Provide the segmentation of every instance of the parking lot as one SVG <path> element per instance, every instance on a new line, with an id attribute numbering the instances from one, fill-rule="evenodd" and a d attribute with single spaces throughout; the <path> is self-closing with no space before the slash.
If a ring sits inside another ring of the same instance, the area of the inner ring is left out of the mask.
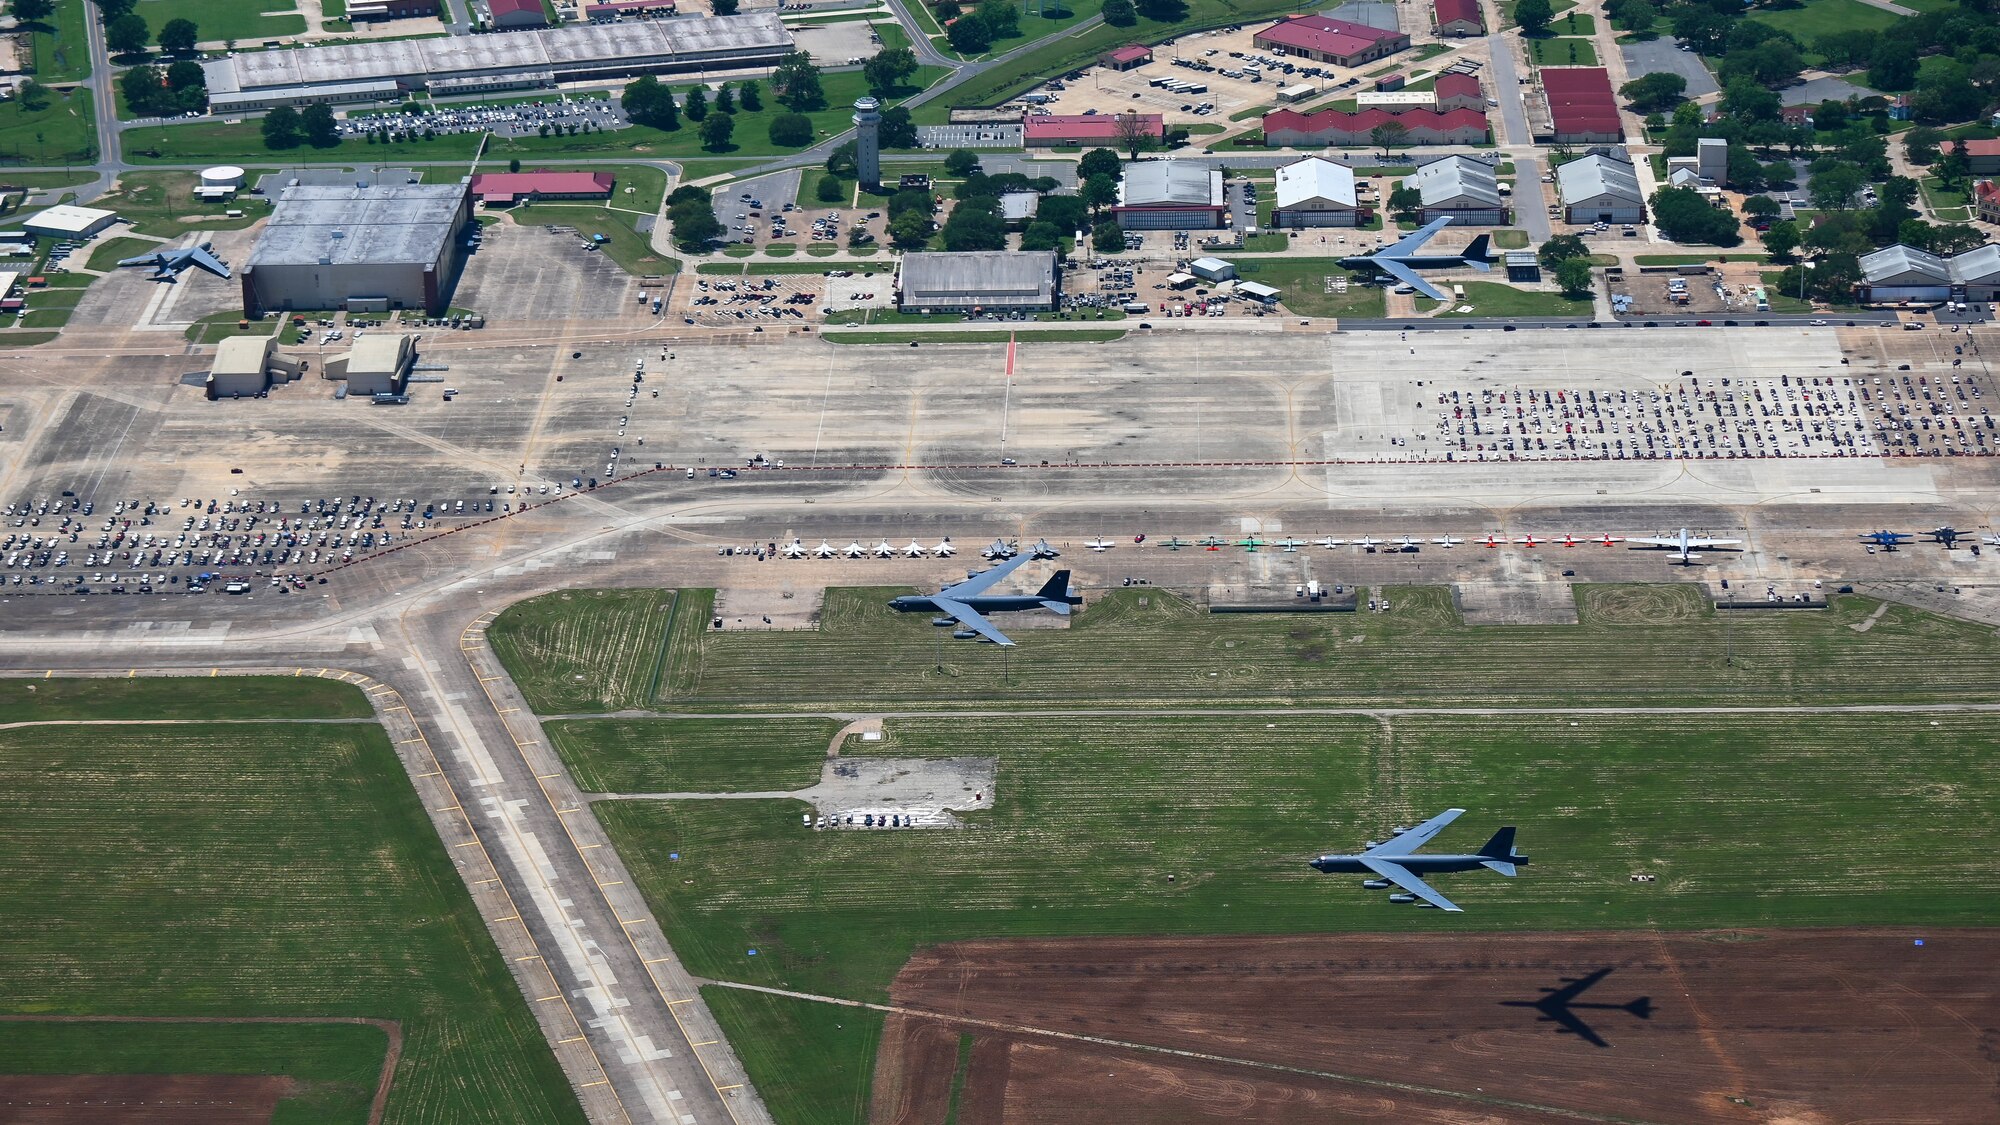
<path id="1" fill-rule="evenodd" d="M 1679 42 L 1670 36 L 1664 36 L 1645 42 L 1622 43 L 1620 47 L 1628 73 L 1635 76 L 1658 72 L 1678 74 L 1686 80 L 1686 97 L 1693 99 L 1719 92 L 1720 86 L 1696 53 L 1679 49 Z"/>
<path id="2" fill-rule="evenodd" d="M 919 145 L 924 148 L 940 150 L 993 148 L 1010 150 L 1022 148 L 1024 130 L 1021 125 L 981 124 L 972 125 L 918 126 L 917 131 Z"/>
<path id="3" fill-rule="evenodd" d="M 547 98 L 509 105 L 439 103 L 428 113 L 412 114 L 397 112 L 350 115 L 338 123 L 342 136 L 357 137 L 386 128 L 393 134 L 414 134 L 420 136 L 428 132 L 441 135 L 489 132 L 502 137 L 536 136 L 544 132 L 582 132 L 586 124 L 594 129 L 620 129 L 629 124 L 617 99 L 551 94 Z"/>

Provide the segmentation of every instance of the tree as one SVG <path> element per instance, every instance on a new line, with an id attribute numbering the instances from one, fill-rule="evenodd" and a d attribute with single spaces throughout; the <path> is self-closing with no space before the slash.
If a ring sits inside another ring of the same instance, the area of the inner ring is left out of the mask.
<path id="1" fill-rule="evenodd" d="M 161 71 L 151 65 L 140 65 L 126 70 L 119 78 L 120 89 L 128 105 L 138 114 L 153 115 L 165 112 L 167 91 Z M 29 103 L 24 96 L 21 100 L 25 108 Z"/>
<path id="2" fill-rule="evenodd" d="M 653 75 L 645 75 L 627 84 L 621 96 L 621 103 L 628 118 L 637 124 L 663 130 L 674 130 L 680 128 L 679 114 L 670 89 L 663 85 Z"/>
<path id="3" fill-rule="evenodd" d="M 804 113 L 826 108 L 827 103 L 822 87 L 820 71 L 813 63 L 810 52 L 795 51 L 783 56 L 771 77 L 772 88 L 778 101 L 794 111 Z"/>
<path id="4" fill-rule="evenodd" d="M 1114 221 L 1106 220 L 1098 223 L 1092 229 L 1092 241 L 1093 249 L 1101 253 L 1118 253 L 1125 249 L 1124 234 L 1121 227 Z"/>
<path id="5" fill-rule="evenodd" d="M 144 53 L 151 33 L 144 19 L 135 13 L 128 12 L 108 22 L 104 28 L 105 43 L 112 53 L 120 55 L 132 55 Z"/>
<path id="6" fill-rule="evenodd" d="M 1780 260 L 1789 259 L 1800 244 L 1801 237 L 1798 225 L 1792 221 L 1781 221 L 1773 224 L 1762 233 L 1762 241 L 1765 248 L 1772 258 Z"/>
<path id="7" fill-rule="evenodd" d="M 723 151 L 729 147 L 734 128 L 734 115 L 718 111 L 710 114 L 701 123 L 699 131 L 703 147 L 710 151 Z"/>
<path id="8" fill-rule="evenodd" d="M 1577 235 L 1557 235 L 1545 242 L 1538 252 L 1538 259 L 1545 268 L 1554 269 L 1563 261 L 1582 258 L 1587 259 L 1590 252 L 1583 239 Z"/>
<path id="9" fill-rule="evenodd" d="M 927 242 L 930 236 L 933 225 L 928 211 L 908 210 L 892 217 L 887 225 L 891 240 L 898 246 L 906 248 L 920 246 Z"/>
<path id="10" fill-rule="evenodd" d="M 962 15 L 962 10 L 956 0 L 940 0 L 933 9 L 933 13 L 941 27 L 957 19 Z"/>
<path id="11" fill-rule="evenodd" d="M 729 16 L 737 14 L 739 7 L 739 0 L 711 0 L 712 14 L 716 16 Z"/>
<path id="12" fill-rule="evenodd" d="M 1733 246 L 1741 242 L 1739 222 L 1734 214 L 1711 206 L 1703 196 L 1691 189 L 1663 188 L 1656 192 L 1652 201 L 1653 220 L 1657 228 L 1670 239 L 1677 242 Z"/>
<path id="13" fill-rule="evenodd" d="M 522 165 L 519 158 L 511 158 L 509 162 L 509 173 L 520 173 Z"/>
<path id="14" fill-rule="evenodd" d="M 1538 37 L 1547 35 L 1554 15 L 1550 0 L 1520 0 L 1515 9 L 1515 21 L 1526 35 Z"/>
<path id="15" fill-rule="evenodd" d="M 163 50 L 173 54 L 188 54 L 193 52 L 198 38 L 198 27 L 193 21 L 183 18 L 176 18 L 167 21 L 160 29 L 157 35 L 157 43 Z"/>
<path id="16" fill-rule="evenodd" d="M 33 77 L 28 77 L 22 83 L 16 93 L 17 100 L 23 109 L 30 112 L 35 112 L 47 107 L 50 100 L 50 90 Z"/>
<path id="17" fill-rule="evenodd" d="M 1021 34 L 1019 26 L 1019 10 L 1011 0 L 981 0 L 976 11 L 992 39 L 997 40 L 1017 37 Z"/>
<path id="18" fill-rule="evenodd" d="M 863 65 L 863 77 L 871 92 L 878 97 L 887 97 L 918 69 L 918 63 L 913 51 L 906 47 L 885 47 Z"/>
<path id="19" fill-rule="evenodd" d="M 199 63 L 192 60 L 182 59 L 171 64 L 164 70 L 165 80 L 168 88 L 175 91 L 183 91 L 192 89 L 205 91 L 205 72 Z"/>
<path id="20" fill-rule="evenodd" d="M 1781 212 L 1781 205 L 1767 195 L 1754 195 L 1745 199 L 1742 208 L 1745 215 L 1755 218 L 1772 218 Z"/>
<path id="21" fill-rule="evenodd" d="M 1385 151 L 1408 144 L 1409 129 L 1399 122 L 1389 121 L 1376 126 L 1370 132 L 1371 143 Z"/>
<path id="22" fill-rule="evenodd" d="M 1837 163 L 1812 173 L 1809 188 L 1814 205 L 1821 210 L 1845 210 L 1851 207 L 1865 180 L 1860 170 L 1846 163 Z"/>
<path id="23" fill-rule="evenodd" d="M 1654 28 L 1659 16 L 1659 10 L 1648 0 L 1611 0 L 1606 6 L 1606 13 L 1613 25 L 1632 34 L 1640 40 L 1650 40 L 1658 37 Z"/>
<path id="24" fill-rule="evenodd" d="M 1079 195 L 1094 214 L 1116 203 L 1118 196 L 1117 184 L 1110 177 L 1101 174 L 1092 176 L 1082 182 Z"/>
<path id="25" fill-rule="evenodd" d="M 100 14 L 101 20 L 107 24 L 123 15 L 131 13 L 135 9 L 137 0 L 94 0 Z"/>
<path id="26" fill-rule="evenodd" d="M 718 89 L 712 108 L 717 112 L 733 114 L 736 110 L 736 104 L 735 97 L 728 83 L 724 82 Z"/>
<path id="27" fill-rule="evenodd" d="M 1772 188 L 1786 187 L 1793 183 L 1795 172 L 1790 163 L 1780 160 L 1767 163 L 1763 166 L 1761 178 L 1767 187 Z"/>
<path id="28" fill-rule="evenodd" d="M 1905 42 L 1884 38 L 1877 41 L 1868 60 L 1868 86 L 1879 90 L 1894 91 L 1910 89 L 1917 77 L 1919 62 L 1916 52 Z"/>
<path id="29" fill-rule="evenodd" d="M 1653 72 L 1627 82 L 1618 91 L 1637 110 L 1643 112 L 1667 110 L 1684 100 L 1687 80 L 1681 75 L 1669 72 Z"/>
<path id="30" fill-rule="evenodd" d="M 840 179 L 832 174 L 823 174 L 817 182 L 815 193 L 817 199 L 822 202 L 837 203 L 845 201 L 848 197 L 848 193 Z"/>
<path id="31" fill-rule="evenodd" d="M 1138 14 L 1152 21 L 1163 23 L 1176 23 L 1186 20 L 1189 14 L 1188 4 L 1183 0 L 1135 0 L 1135 6 Z"/>
<path id="32" fill-rule="evenodd" d="M 1592 287 L 1592 268 L 1588 260 L 1583 258 L 1567 258 L 1558 263 L 1555 269 L 1556 278 L 1565 296 L 1578 297 L 1588 295 Z"/>
<path id="33" fill-rule="evenodd" d="M 668 214 L 673 239 L 678 246 L 687 251 L 704 252 L 710 243 L 722 237 L 726 230 L 714 214 L 712 200 L 704 189 L 685 187 L 674 192 L 680 199 L 670 196 Z M 695 194 L 682 195 L 683 191 Z"/>
<path id="34" fill-rule="evenodd" d="M 54 13 L 54 0 L 15 0 L 10 9 L 15 17 L 23 23 L 41 23 Z"/>
<path id="35" fill-rule="evenodd" d="M 945 250 L 956 252 L 991 250 L 1004 250 L 1006 246 L 1005 224 L 997 212 L 997 199 L 983 198 L 979 200 L 963 202 L 953 210 L 942 231 Z"/>
<path id="36" fill-rule="evenodd" d="M 1118 27 L 1131 27 L 1137 22 L 1137 12 L 1131 0 L 1104 0 L 1101 12 L 1106 23 Z"/>
<path id="37" fill-rule="evenodd" d="M 290 106 L 278 106 L 265 113 L 261 127 L 264 143 L 269 149 L 289 149 L 297 147 L 300 142 L 300 114 Z"/>
<path id="38" fill-rule="evenodd" d="M 946 173 L 955 178 L 963 179 L 978 169 L 980 162 L 976 154 L 966 149 L 955 149 L 945 156 L 943 163 Z"/>
<path id="39" fill-rule="evenodd" d="M 904 189 L 893 193 L 885 206 L 891 220 L 907 212 L 918 212 L 928 219 L 933 212 L 935 204 L 931 195 L 928 191 L 917 189 Z"/>
<path id="40" fill-rule="evenodd" d="M 1402 180 L 1398 180 L 1389 195 L 1388 203 L 1391 210 L 1399 215 L 1411 215 L 1420 210 L 1422 206 L 1422 194 L 1420 190 L 1405 185 Z"/>
<path id="41" fill-rule="evenodd" d="M 709 107 L 705 87 L 698 85 L 690 89 L 684 100 L 683 108 L 688 120 L 699 123 L 708 115 Z"/>
<path id="42" fill-rule="evenodd" d="M 1904 135 L 1905 154 L 1911 164 L 1925 166 L 1937 163 L 1941 156 L 1941 146 L 1947 135 L 1941 130 L 1933 127 L 1920 125 L 1912 128 Z"/>
<path id="43" fill-rule="evenodd" d="M 917 129 L 908 109 L 898 106 L 883 112 L 878 130 L 879 144 L 882 149 L 913 149 L 918 147 Z"/>
<path id="44" fill-rule="evenodd" d="M 1065 231 L 1054 223 L 1037 219 L 1024 229 L 1018 248 L 1023 251 L 1055 251 L 1060 258 L 1065 252 Z"/>
<path id="45" fill-rule="evenodd" d="M 1136 113 L 1122 113 L 1114 118 L 1114 129 L 1120 147 L 1126 151 L 1131 159 L 1136 160 L 1141 152 L 1152 149 L 1160 140 L 1151 130 L 1143 116 Z"/>
<path id="46" fill-rule="evenodd" d="M 1080 231 L 1086 227 L 1088 218 L 1087 205 L 1076 195 L 1055 195 L 1045 194 L 1038 204 L 1036 218 L 1038 223 L 1047 222 L 1066 232 Z"/>
<path id="47" fill-rule="evenodd" d="M 760 83 L 752 79 L 744 82 L 741 87 L 739 94 L 739 102 L 744 110 L 753 112 L 760 111 L 763 107 Z"/>
<path id="48" fill-rule="evenodd" d="M 992 47 L 992 35 L 981 14 L 976 11 L 962 15 L 950 25 L 947 35 L 948 41 L 954 50 L 967 55 L 984 53 Z"/>
<path id="49" fill-rule="evenodd" d="M 848 141 L 836 147 L 828 156 L 824 166 L 828 173 L 845 178 L 854 178 L 858 173 L 855 141 Z"/>
<path id="50" fill-rule="evenodd" d="M 812 143 L 814 131 L 811 119 L 801 114 L 787 112 L 772 116 L 768 126 L 768 138 L 772 144 L 782 147 L 801 147 Z"/>
<path id="51" fill-rule="evenodd" d="M 307 107 L 299 113 L 300 128 L 307 143 L 316 148 L 329 148 L 341 144 L 339 128 L 332 111 L 326 104 L 316 104 Z"/>
<path id="52" fill-rule="evenodd" d="M 1079 161 L 1077 173 L 1080 181 L 1101 175 L 1116 179 L 1122 174 L 1122 164 L 1116 152 L 1110 149 L 1098 148 L 1086 152 Z"/>

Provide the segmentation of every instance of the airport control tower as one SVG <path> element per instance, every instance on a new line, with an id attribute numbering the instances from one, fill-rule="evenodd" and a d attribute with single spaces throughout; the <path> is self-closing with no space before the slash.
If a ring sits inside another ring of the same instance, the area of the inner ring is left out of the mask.
<path id="1" fill-rule="evenodd" d="M 852 120 L 856 128 L 856 155 L 858 178 L 862 187 L 868 189 L 879 187 L 881 182 L 879 128 L 881 120 L 880 103 L 876 98 L 864 96 L 854 102 L 854 114 Z"/>

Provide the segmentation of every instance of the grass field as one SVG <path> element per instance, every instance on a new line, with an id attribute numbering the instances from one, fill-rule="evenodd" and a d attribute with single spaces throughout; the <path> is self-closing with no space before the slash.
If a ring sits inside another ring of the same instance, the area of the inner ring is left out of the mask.
<path id="1" fill-rule="evenodd" d="M 1595 66 L 1598 60 L 1592 40 L 1580 38 L 1553 38 L 1549 39 L 1524 39 L 1531 63 L 1536 66 Z"/>
<path id="2" fill-rule="evenodd" d="M 489 627 L 489 640 L 533 706 L 543 713 L 608 711 L 639 707 L 660 694 L 669 636 L 679 632 L 678 643 L 697 642 L 707 624 L 705 608 L 689 607 L 686 622 L 676 631 L 682 599 L 672 591 L 644 590 L 565 591 L 518 603 L 502 612 Z"/>
<path id="3" fill-rule="evenodd" d="M 806 787 L 818 782 L 828 746 L 843 724 L 831 718 L 783 718 L 753 721 L 722 719 L 680 720 L 566 720 L 545 724 L 552 742 L 582 790 L 598 792 L 704 792 L 786 790 Z"/>
<path id="4" fill-rule="evenodd" d="M 702 989 L 702 997 L 725 1028 L 758 1093 L 782 1125 L 857 1125 L 866 1121 L 876 1053 L 884 1019 L 880 1012 L 836 1007 L 772 995 L 709 986 Z"/>
<path id="5" fill-rule="evenodd" d="M 381 728 L 373 725 L 195 724 L 166 727 L 49 727 L 0 731 L 0 811 L 10 851 L 39 859 L 0 868 L 0 962 L 9 966 L 3 1011 L 41 1015 L 364 1017 L 397 1021 L 406 1041 L 387 1113 L 396 1122 L 525 1121 L 582 1122 L 582 1115 Z M 34 687 L 32 715 L 253 717 L 366 711 L 358 690 L 328 681 L 298 680 L 6 681 L 5 710 L 17 714 Z M 29 1059 L 43 1072 L 96 1070 L 108 1065 L 144 1073 L 179 1067 L 190 1052 L 230 1053 L 226 1027 L 191 1034 L 180 1024 L 123 1024 L 102 1043 L 81 1032 L 52 1036 L 41 1023 L 0 1023 L 0 1060 Z M 339 1078 L 328 1106 L 294 1110 L 290 1122 L 348 1119 L 319 1109 L 347 1105 L 381 1042 L 323 1030 L 303 1037 L 285 1072 Z M 264 1028 L 256 1037 L 275 1050 L 284 1038 Z"/>
<path id="6" fill-rule="evenodd" d="M 1457 313 L 1458 302 L 1438 316 L 1446 318 L 1461 317 L 1551 317 L 1572 316 L 1591 317 L 1594 307 L 1591 298 L 1572 299 L 1555 292 L 1524 290 L 1503 283 L 1470 281 L 1461 283 L 1466 293 L 1464 304 L 1472 306 L 1473 312 Z"/>
<path id="7" fill-rule="evenodd" d="M 47 20 L 27 26 L 30 31 L 33 73 L 44 84 L 79 82 L 89 77 L 92 68 L 87 47 L 84 7 L 86 0 L 56 0 L 54 12 Z"/>
<path id="8" fill-rule="evenodd" d="M 155 32 L 171 18 L 190 19 L 197 25 L 201 42 L 235 40 L 252 47 L 266 39 L 299 34 L 306 30 L 306 22 L 293 0 L 139 0 L 135 10 Z"/>
<path id="9" fill-rule="evenodd" d="M 1381 288 L 1351 282 L 1345 294 L 1326 292 L 1326 278 L 1331 277 L 1353 277 L 1335 258 L 1244 259 L 1236 263 L 1239 277 L 1280 288 L 1284 307 L 1301 316 L 1373 318 L 1383 316 L 1385 299 Z"/>
<path id="10" fill-rule="evenodd" d="M 42 109 L 30 111 L 24 108 L 17 98 L 0 102 L 0 152 L 10 159 L 33 165 L 87 164 L 95 160 L 96 144 L 93 107 L 88 91 L 80 88 L 67 94 L 52 91 Z"/>
<path id="11" fill-rule="evenodd" d="M 270 214 L 272 204 L 264 198 L 245 193 L 236 199 L 225 201 L 204 201 L 192 195 L 199 176 L 192 172 L 127 172 L 121 173 L 116 191 L 101 198 L 100 205 L 117 211 L 137 232 L 172 239 L 193 230 L 242 230 Z M 260 172 L 252 169 L 248 176 L 252 183 Z M 233 218 L 226 214 L 230 209 L 244 212 Z"/>
<path id="12" fill-rule="evenodd" d="M 1849 31 L 1878 31 L 1888 28 L 1903 18 L 1885 10 L 1854 0 L 1807 0 L 1803 7 L 1780 10 L 1753 10 L 1744 17 L 1793 34 L 1801 43 L 1809 44 L 1826 35 Z"/>

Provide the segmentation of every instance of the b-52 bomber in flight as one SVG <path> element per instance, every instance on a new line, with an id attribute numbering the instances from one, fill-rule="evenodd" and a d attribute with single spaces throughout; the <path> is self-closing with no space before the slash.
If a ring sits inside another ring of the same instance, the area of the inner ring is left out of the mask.
<path id="1" fill-rule="evenodd" d="M 1015 643 L 984 617 L 987 613 L 1042 609 L 1066 616 L 1083 600 L 1069 591 L 1070 570 L 1059 570 L 1033 595 L 986 595 L 985 591 L 1040 554 L 1033 552 L 1019 554 L 999 565 L 930 595 L 903 595 L 889 601 L 889 607 L 899 612 L 929 612 L 942 615 L 933 619 L 934 626 L 956 626 L 953 636 L 957 639 L 983 639 L 1001 646 L 1011 646 Z"/>
<path id="2" fill-rule="evenodd" d="M 1476 854 L 1416 854 L 1418 849 L 1466 811 L 1454 807 L 1413 828 L 1401 830 L 1387 842 L 1368 841 L 1364 852 L 1353 855 L 1324 855 L 1311 860 L 1309 865 L 1322 873 L 1356 873 L 1377 875 L 1361 883 L 1365 889 L 1382 890 L 1395 886 L 1402 890 L 1389 896 L 1391 903 L 1414 903 L 1451 912 L 1463 911 L 1428 885 L 1421 876 L 1427 873 L 1448 873 L 1486 868 L 1512 878 L 1519 867 L 1528 865 L 1530 858 L 1514 850 L 1515 827 L 1502 827 Z"/>

